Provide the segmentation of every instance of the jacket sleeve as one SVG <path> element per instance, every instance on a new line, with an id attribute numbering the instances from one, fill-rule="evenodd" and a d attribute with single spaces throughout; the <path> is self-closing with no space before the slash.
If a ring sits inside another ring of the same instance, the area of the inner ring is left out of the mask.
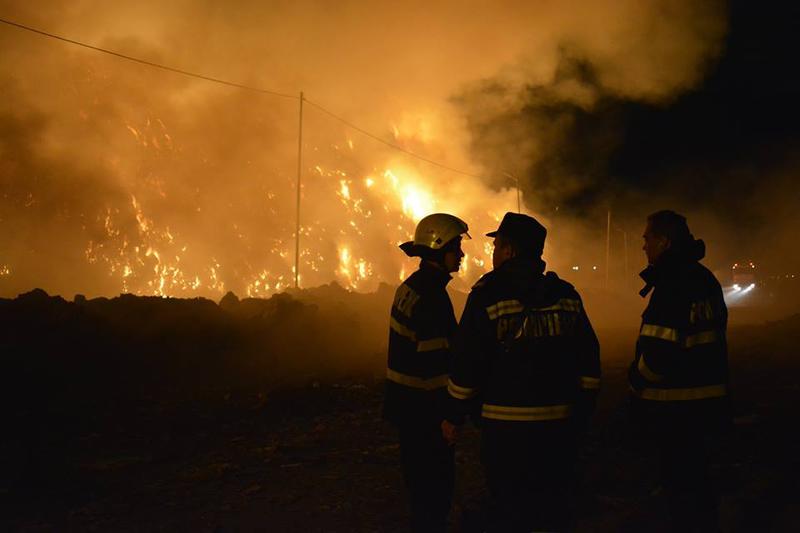
<path id="1" fill-rule="evenodd" d="M 580 391 L 576 408 L 578 416 L 588 421 L 594 411 L 600 386 L 601 370 L 599 342 L 583 306 L 582 305 L 576 326 L 576 334 Z"/>
<path id="2" fill-rule="evenodd" d="M 439 359 L 445 362 L 444 372 L 448 371 L 446 365 L 450 358 L 449 354 L 456 323 L 452 307 L 446 297 L 430 298 L 416 308 L 413 319 L 416 333 L 416 353 L 425 353 L 426 360 Z"/>
<path id="3" fill-rule="evenodd" d="M 636 357 L 630 369 L 630 383 L 635 392 L 640 393 L 646 388 L 683 390 L 686 396 L 680 399 L 698 399 L 703 394 L 723 394 L 727 381 L 727 348 L 725 334 L 727 318 L 727 311 L 720 291 L 716 294 L 707 290 L 695 291 L 682 297 L 673 293 L 663 293 L 660 299 L 652 301 L 644 315 L 637 345 Z M 679 398 L 673 394 L 664 398 Z"/>
<path id="4" fill-rule="evenodd" d="M 404 282 L 397 289 L 390 316 L 385 398 L 383 415 L 389 421 L 401 425 L 409 421 L 418 421 L 425 419 L 441 421 L 444 399 L 446 395 L 447 374 L 449 362 L 449 351 L 439 339 L 441 327 L 436 324 L 431 326 L 430 315 L 425 314 L 431 305 L 428 298 Z"/>
<path id="5" fill-rule="evenodd" d="M 580 375 L 580 380 L 581 390 L 586 391 L 592 391 L 596 393 L 600 386 L 601 370 L 599 342 L 587 315 L 582 306 L 577 322 L 576 335 L 578 346 L 578 363 Z"/>
<path id="6" fill-rule="evenodd" d="M 476 410 L 489 368 L 493 334 L 486 309 L 481 305 L 479 293 L 473 290 L 468 298 L 456 335 L 453 348 L 453 356 L 448 383 L 448 403 L 445 417 L 451 422 L 458 425 L 463 424 L 466 416 Z"/>
<path id="7" fill-rule="evenodd" d="M 682 339 L 685 338 L 688 322 L 688 307 L 682 303 L 681 298 L 671 294 L 669 298 L 662 297 L 651 302 L 643 316 L 636 348 L 636 356 L 630 370 L 630 384 L 635 390 L 639 390 L 651 383 L 657 383 L 670 377 L 683 359 Z"/>
<path id="8" fill-rule="evenodd" d="M 579 409 L 589 409 L 589 416 L 594 409 L 597 394 L 600 389 L 600 344 L 585 309 L 582 304 L 576 327 L 576 338 L 578 345 L 578 367 L 580 383 L 580 394 Z"/>

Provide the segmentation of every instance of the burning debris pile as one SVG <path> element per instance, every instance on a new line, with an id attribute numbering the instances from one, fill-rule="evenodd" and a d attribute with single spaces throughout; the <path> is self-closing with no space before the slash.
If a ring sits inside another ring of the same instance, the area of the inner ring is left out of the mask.
<path id="1" fill-rule="evenodd" d="M 0 36 L 4 99 L 0 104 L 0 148 L 5 162 L 0 169 L 0 295 L 9 296 L 43 286 L 50 294 L 139 295 L 221 298 L 228 290 L 249 297 L 273 295 L 294 286 L 297 169 L 301 180 L 299 286 L 314 287 L 335 281 L 349 290 L 375 291 L 380 283 L 395 283 L 414 267 L 394 247 L 409 237 L 417 220 L 434 211 L 449 211 L 468 221 L 474 235 L 490 231 L 506 211 L 518 209 L 517 186 L 522 189 L 521 209 L 535 212 L 545 222 L 562 203 L 549 189 L 580 191 L 575 171 L 541 173 L 535 163 L 571 146 L 569 113 L 591 113 L 607 94 L 631 102 L 662 102 L 698 84 L 706 61 L 715 55 L 726 25 L 718 7 L 683 1 L 665 8 L 599 0 L 565 11 L 559 6 L 517 2 L 502 9 L 489 2 L 464 12 L 459 4 L 375 6 L 361 1 L 334 11 L 306 2 L 279 5 L 241 5 L 229 10 L 157 5 L 109 10 L 102 3 L 88 2 L 70 11 L 54 1 L 35 9 L 23 3 L 9 7 L 9 16 L 152 64 L 178 65 L 183 72 L 212 73 L 218 80 L 239 80 L 239 89 L 155 69 L 6 26 Z M 464 291 L 489 267 L 489 250 L 479 241 L 470 247 L 455 285 Z M 593 74 L 594 81 L 563 74 L 565 49 Z M 525 110 L 548 109 L 552 103 L 570 110 L 555 120 L 527 121 Z M 302 160 L 298 167 L 298 90 L 310 96 L 303 119 Z M 582 213 L 559 213 L 561 235 Z M 428 28 L 409 39 L 409 28 Z"/>
<path id="2" fill-rule="evenodd" d="M 109 196 L 83 199 L 76 205 L 75 190 L 60 190 L 64 172 L 42 167 L 41 156 L 11 151 L 15 166 L 28 169 L 13 176 L 20 188 L 5 198 L 7 217 L 30 237 L 24 242 L 7 242 L 0 249 L 0 294 L 27 291 L 48 268 L 45 257 L 56 252 L 64 258 L 63 277 L 70 277 L 75 285 L 56 280 L 45 285 L 49 291 L 64 294 L 76 291 L 92 294 L 131 293 L 141 295 L 219 298 L 230 290 L 249 297 L 266 297 L 294 286 L 295 209 L 293 199 L 296 178 L 275 169 L 254 171 L 248 161 L 244 169 L 220 168 L 220 180 L 201 182 L 182 173 L 213 173 L 228 162 L 210 155 L 198 170 L 191 155 L 205 150 L 190 131 L 169 134 L 163 120 L 147 118 L 144 125 L 117 124 L 124 133 L 119 151 L 110 146 L 109 163 L 130 177 L 129 182 Z M 336 281 L 350 290 L 374 291 L 380 282 L 398 282 L 414 267 L 395 247 L 412 236 L 415 223 L 426 214 L 440 209 L 463 213 L 478 231 L 488 231 L 514 203 L 514 191 L 489 192 L 477 183 L 427 175 L 417 167 L 380 154 L 372 165 L 364 166 L 375 154 L 362 151 L 351 140 L 333 145 L 328 138 L 307 141 L 308 163 L 304 166 L 299 249 L 300 286 L 309 287 Z M 488 269 L 491 250 L 482 243 L 474 245 L 458 277 L 463 290 Z M 45 173 L 49 192 L 37 190 L 38 182 L 27 181 L 28 173 Z M 414 133 L 395 131 L 395 142 L 413 145 Z M 287 160 L 284 154 L 246 154 L 251 157 Z M 44 228 L 58 240 L 39 238 L 33 228 Z M 135 155 L 120 155 L 133 149 Z"/>

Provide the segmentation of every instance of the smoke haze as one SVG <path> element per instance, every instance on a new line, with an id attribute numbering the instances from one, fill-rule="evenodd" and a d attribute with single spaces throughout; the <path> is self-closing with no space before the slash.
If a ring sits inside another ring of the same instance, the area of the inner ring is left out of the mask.
<path id="1" fill-rule="evenodd" d="M 639 200 L 608 172 L 616 151 L 625 139 L 619 106 L 641 105 L 664 109 L 700 83 L 723 50 L 728 21 L 723 3 L 645 2 L 632 1 L 415 3 L 321 2 L 182 2 L 121 5 L 98 2 L 0 2 L 0 16 L 78 40 L 170 66 L 293 95 L 302 89 L 311 101 L 407 149 L 483 178 L 455 174 L 388 148 L 341 124 L 312 105 L 305 105 L 300 284 L 310 287 L 335 280 L 349 289 L 373 290 L 381 280 L 395 283 L 414 266 L 395 247 L 411 236 L 416 220 L 432 211 L 450 211 L 468 220 L 474 237 L 492 229 L 505 211 L 516 208 L 515 178 L 519 179 L 525 206 L 550 226 L 549 264 L 563 267 L 582 255 L 597 257 L 610 198 Z M 0 296 L 11 296 L 37 286 L 58 294 L 112 295 L 121 292 L 177 296 L 268 295 L 292 285 L 298 100 L 254 93 L 168 73 L 5 26 L 0 29 L 0 187 Z M 467 265 L 457 282 L 464 289 L 490 266 L 486 239 L 477 238 L 466 245 Z M 638 251 L 638 236 L 623 217 L 633 255 Z M 650 207 L 625 212 L 635 226 Z"/>

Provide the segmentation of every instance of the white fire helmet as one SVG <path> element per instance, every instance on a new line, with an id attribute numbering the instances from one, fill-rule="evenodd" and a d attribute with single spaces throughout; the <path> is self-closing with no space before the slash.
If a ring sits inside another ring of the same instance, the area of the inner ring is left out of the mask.
<path id="1" fill-rule="evenodd" d="M 464 235 L 466 239 L 470 239 L 466 222 L 452 215 L 444 213 L 436 213 L 427 216 L 420 220 L 416 227 L 414 240 L 401 244 L 400 248 L 409 256 L 419 256 L 423 249 L 438 250 L 457 237 Z"/>

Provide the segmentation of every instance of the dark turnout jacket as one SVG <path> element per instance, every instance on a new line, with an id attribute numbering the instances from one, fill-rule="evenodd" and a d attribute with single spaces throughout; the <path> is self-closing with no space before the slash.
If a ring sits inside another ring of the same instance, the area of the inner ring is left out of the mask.
<path id="1" fill-rule="evenodd" d="M 418 270 L 398 287 L 391 309 L 384 411 L 384 418 L 397 425 L 437 423 L 443 420 L 443 406 L 446 396 L 447 374 L 450 361 L 450 348 L 457 325 L 451 301 L 446 291 L 446 285 L 452 279 L 449 274 L 423 262 Z"/>
<path id="2" fill-rule="evenodd" d="M 704 256 L 705 250 L 702 241 L 694 241 L 686 250 L 667 250 L 655 265 L 647 268 L 640 276 L 648 283 L 642 291 L 643 297 L 653 288 L 649 303 L 643 314 L 635 355 L 629 374 L 630 385 L 633 395 L 644 401 L 672 403 L 721 398 L 727 396 L 728 370 L 726 333 L 727 323 L 727 310 L 720 285 L 711 272 L 697 261 Z"/>
<path id="3" fill-rule="evenodd" d="M 448 420 L 461 424 L 466 414 L 479 410 L 483 419 L 511 423 L 565 419 L 571 416 L 590 414 L 600 382 L 599 344 L 576 289 L 552 272 L 543 275 L 544 263 L 537 259 L 527 261 L 515 257 L 480 279 L 470 293 L 458 330 L 454 346 L 454 357 L 448 384 L 449 399 Z"/>

